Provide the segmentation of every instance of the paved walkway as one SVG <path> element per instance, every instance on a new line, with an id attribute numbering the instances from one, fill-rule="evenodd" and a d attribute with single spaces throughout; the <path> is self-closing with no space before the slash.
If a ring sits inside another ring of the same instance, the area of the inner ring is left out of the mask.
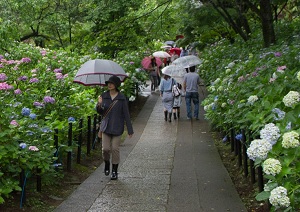
<path id="1" fill-rule="evenodd" d="M 165 122 L 163 116 L 163 107 L 158 92 L 150 95 L 145 105 L 133 124 L 135 133 L 133 139 L 126 139 L 121 148 L 121 162 L 119 168 L 119 179 L 115 182 L 103 174 L 104 164 L 99 167 L 87 180 L 80 185 L 76 191 L 55 210 L 55 212 L 82 212 L 86 211 L 93 212 L 141 212 L 145 211 L 168 212 L 200 212 L 215 211 L 219 212 L 230 211 L 238 212 L 247 211 L 238 195 L 232 182 L 220 158 L 213 141 L 208 122 L 204 119 L 202 106 L 200 120 L 187 120 L 185 103 L 184 98 L 181 110 L 181 117 L 178 121 Z M 199 91 L 202 100 L 206 92 L 202 86 Z"/>

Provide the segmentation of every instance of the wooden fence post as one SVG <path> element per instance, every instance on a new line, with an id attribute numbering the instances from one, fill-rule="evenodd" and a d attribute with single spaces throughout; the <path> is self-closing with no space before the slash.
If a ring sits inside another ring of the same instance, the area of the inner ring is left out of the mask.
<path id="1" fill-rule="evenodd" d="M 248 164 L 247 149 L 246 143 L 247 141 L 245 133 L 245 130 L 242 130 L 242 143 L 243 147 L 242 145 L 243 159 L 243 166 L 244 164 L 243 168 L 245 177 L 249 176 L 248 175 Z"/>
<path id="2" fill-rule="evenodd" d="M 41 185 L 42 187 L 41 178 L 41 174 L 40 176 L 41 172 L 41 169 L 39 168 L 38 167 L 36 171 L 37 171 L 36 177 L 37 183 L 37 192 L 41 192 Z"/>

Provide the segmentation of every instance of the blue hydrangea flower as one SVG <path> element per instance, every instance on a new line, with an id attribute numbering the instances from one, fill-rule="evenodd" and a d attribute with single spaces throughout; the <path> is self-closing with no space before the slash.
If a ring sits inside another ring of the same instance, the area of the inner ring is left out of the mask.
<path id="1" fill-rule="evenodd" d="M 34 135 L 34 132 L 30 131 L 27 131 L 27 134 L 30 136 Z"/>
<path id="2" fill-rule="evenodd" d="M 228 138 L 227 134 L 225 137 L 224 135 L 224 138 L 222 140 L 224 143 L 227 142 Z"/>
<path id="3" fill-rule="evenodd" d="M 242 134 L 238 134 L 235 136 L 236 140 L 240 140 L 244 137 L 243 136 Z"/>
<path id="4" fill-rule="evenodd" d="M 45 133 L 52 132 L 52 130 L 50 128 L 46 127 L 42 128 L 41 127 L 41 131 Z"/>
<path id="5" fill-rule="evenodd" d="M 31 112 L 29 108 L 23 108 L 21 114 L 24 116 L 29 116 Z"/>
<path id="6" fill-rule="evenodd" d="M 19 146 L 21 149 L 25 149 L 27 147 L 26 143 L 20 143 Z"/>
<path id="7" fill-rule="evenodd" d="M 75 122 L 76 121 L 74 117 L 69 117 L 68 120 L 68 122 Z"/>
<path id="8" fill-rule="evenodd" d="M 37 115 L 36 117 L 36 114 L 32 113 L 28 116 L 33 120 L 36 119 Z"/>

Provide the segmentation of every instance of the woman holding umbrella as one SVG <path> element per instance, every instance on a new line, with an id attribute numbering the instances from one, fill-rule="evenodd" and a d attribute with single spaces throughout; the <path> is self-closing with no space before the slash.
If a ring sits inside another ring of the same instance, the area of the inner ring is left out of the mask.
<path id="1" fill-rule="evenodd" d="M 121 140 L 121 137 L 124 131 L 124 123 L 126 123 L 128 134 L 131 139 L 133 132 L 133 128 L 131 123 L 130 118 L 127 99 L 124 94 L 120 93 L 118 88 L 121 84 L 120 78 L 116 76 L 111 76 L 108 81 L 105 82 L 109 90 L 105 92 L 100 96 L 99 95 L 98 102 L 96 108 L 98 113 L 102 114 L 102 122 L 107 124 L 106 125 L 103 130 L 100 124 L 100 130 L 102 130 L 102 150 L 102 154 L 105 164 L 105 175 L 109 175 L 110 171 L 110 157 L 112 160 L 112 170 L 111 179 L 115 181 L 118 177 L 118 165 L 120 161 L 120 153 L 119 148 Z"/>
<path id="2" fill-rule="evenodd" d="M 164 118 L 166 122 L 169 118 L 169 122 L 171 122 L 173 106 L 174 101 L 174 97 L 172 91 L 173 85 L 175 85 L 177 84 L 176 80 L 170 77 L 171 76 L 166 74 L 168 73 L 163 73 L 164 75 L 160 85 L 160 96 L 162 97 L 162 101 L 164 106 Z"/>

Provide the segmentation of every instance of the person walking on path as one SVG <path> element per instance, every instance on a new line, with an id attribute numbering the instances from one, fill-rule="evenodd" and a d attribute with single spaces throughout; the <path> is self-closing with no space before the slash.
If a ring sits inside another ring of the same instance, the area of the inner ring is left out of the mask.
<path id="1" fill-rule="evenodd" d="M 124 131 L 124 123 L 126 123 L 128 134 L 130 138 L 134 134 L 129 112 L 127 99 L 126 99 L 125 95 L 119 92 L 118 88 L 121 84 L 120 78 L 116 76 L 111 76 L 109 80 L 105 82 L 108 88 L 108 91 L 104 92 L 99 98 L 96 106 L 97 112 L 103 116 L 105 116 L 102 121 L 106 120 L 107 124 L 106 128 L 102 131 L 102 153 L 103 159 L 105 163 L 105 167 L 104 172 L 107 177 L 110 173 L 110 157 L 112 160 L 112 170 L 111 179 L 114 180 L 118 179 L 118 165 L 120 161 L 120 152 L 119 148 L 121 140 L 121 136 Z"/>
<path id="2" fill-rule="evenodd" d="M 190 72 L 184 75 L 183 86 L 183 88 L 186 94 L 185 95 L 186 106 L 187 114 L 187 119 L 191 119 L 192 117 L 192 113 L 191 102 L 193 102 L 194 106 L 194 117 L 197 121 L 199 118 L 199 99 L 198 86 L 200 83 L 200 78 L 198 74 L 196 73 L 195 72 L 195 66 L 191 66 L 193 67 L 190 67 Z"/>
<path id="3" fill-rule="evenodd" d="M 157 65 L 155 57 L 152 57 L 151 60 L 151 67 L 149 75 L 150 75 L 151 85 L 151 91 L 156 91 L 154 90 L 158 87 L 160 80 L 160 73 L 159 66 Z"/>
<path id="4" fill-rule="evenodd" d="M 177 93 L 177 94 L 175 97 L 174 95 L 173 111 L 174 120 L 179 119 L 180 115 L 180 107 L 182 103 L 182 99 L 181 94 L 182 96 L 181 88 L 182 90 L 182 85 L 179 83 L 176 84 L 178 85 L 173 85 L 173 91 L 174 89 L 173 93 Z"/>
<path id="5" fill-rule="evenodd" d="M 173 85 L 175 85 L 177 84 L 176 80 L 165 74 L 161 82 L 160 87 L 160 96 L 162 97 L 162 101 L 164 106 L 164 116 L 165 121 L 167 121 L 169 117 L 169 122 L 171 122 L 173 106 L 174 101 L 174 97 L 172 91 Z"/>

